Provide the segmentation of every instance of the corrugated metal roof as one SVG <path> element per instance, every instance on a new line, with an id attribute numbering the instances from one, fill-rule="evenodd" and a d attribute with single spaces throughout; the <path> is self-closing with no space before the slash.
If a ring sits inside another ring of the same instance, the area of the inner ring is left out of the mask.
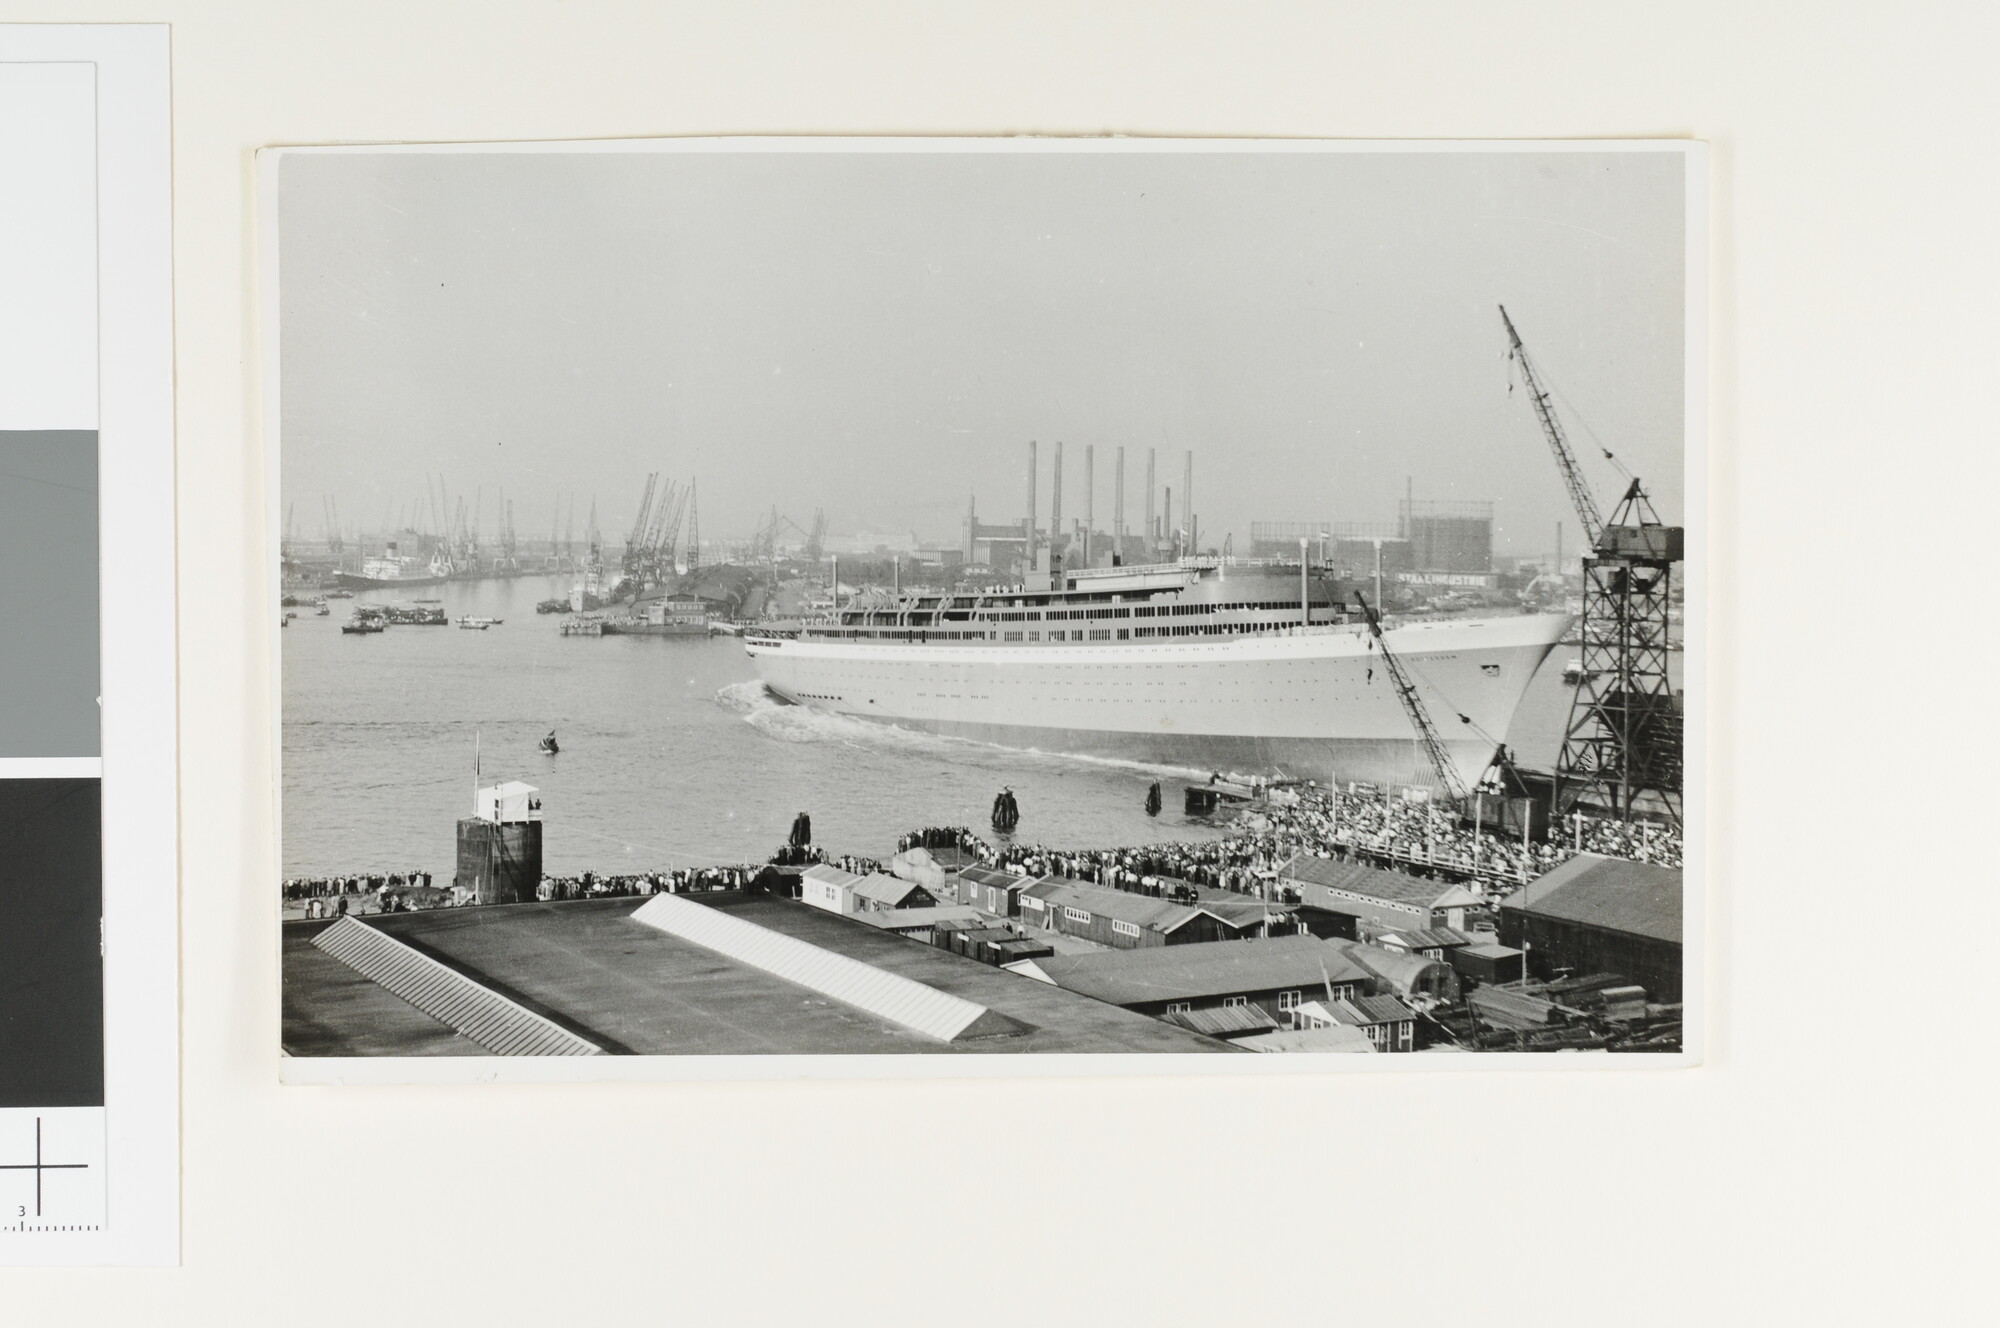
<path id="1" fill-rule="evenodd" d="M 1402 928 L 1375 936 L 1372 943 L 1378 946 L 1389 947 L 1392 942 L 1398 942 L 1412 949 L 1419 950 L 1430 948 L 1454 948 L 1468 945 L 1471 938 L 1464 933 L 1449 927 L 1436 928 Z"/>
<path id="2" fill-rule="evenodd" d="M 863 898 L 895 908 L 913 894 L 925 888 L 919 883 L 880 873 L 874 873 L 863 878 L 854 888 L 854 895 L 858 898 Z"/>
<path id="3" fill-rule="evenodd" d="M 1359 861 L 1342 861 L 1298 854 L 1279 872 L 1282 878 L 1295 882 L 1349 892 L 1372 899 L 1423 907 L 1441 907 L 1480 902 L 1477 898 L 1459 886 L 1373 867 Z"/>
<path id="4" fill-rule="evenodd" d="M 1236 940 L 1042 957 L 1034 961 L 1039 973 L 1057 985 L 1113 1004 L 1128 1005 L 1207 998 L 1291 988 L 1323 993 L 1325 983 L 1366 983 L 1371 975 L 1348 958 L 1340 945 L 1303 934 L 1264 940 Z"/>
<path id="5" fill-rule="evenodd" d="M 1414 1019 L 1414 1012 L 1393 996 L 1357 996 L 1336 1001 L 1328 1010 L 1337 1019 L 1346 1024 L 1367 1025 L 1408 1021 Z"/>
<path id="6" fill-rule="evenodd" d="M 1371 1039 L 1360 1028 L 1343 1025 L 1301 1030 L 1282 1030 L 1232 1040 L 1233 1045 L 1258 1052 L 1273 1053 L 1374 1053 L 1376 1049 Z"/>
<path id="7" fill-rule="evenodd" d="M 542 1016 L 494 992 L 477 981 L 349 915 L 318 934 L 313 945 L 489 1051 L 505 1056 L 588 1056 L 604 1054 L 603 1049 Z"/>
<path id="8" fill-rule="evenodd" d="M 676 895 L 660 893 L 633 913 L 632 918 L 689 942 L 900 1025 L 946 1041 L 1020 1031 L 1020 1025 L 986 1007 Z"/>
<path id="9" fill-rule="evenodd" d="M 1241 1006 L 1215 1007 L 1197 1010 L 1167 1012 L 1161 1017 L 1166 1021 L 1209 1036 L 1223 1036 L 1252 1033 L 1278 1029 L 1279 1023 L 1260 1007 L 1246 1004 Z"/>
<path id="10" fill-rule="evenodd" d="M 1025 875 L 983 866 L 967 866 L 959 872 L 961 879 L 983 886 L 998 886 L 1002 887 L 1023 886 L 1035 879 Z"/>
<path id="11" fill-rule="evenodd" d="M 1682 872 L 1678 869 L 1581 853 L 1503 901 L 1501 908 L 1679 944 L 1682 940 L 1683 897 Z"/>
<path id="12" fill-rule="evenodd" d="M 1456 973 L 1441 962 L 1418 954 L 1393 951 L 1365 943 L 1332 939 L 1327 944 L 1337 947 L 1361 968 L 1373 976 L 1403 991 L 1413 990 L 1439 969 L 1451 976 L 1438 979 L 1450 987 L 1456 981 Z"/>

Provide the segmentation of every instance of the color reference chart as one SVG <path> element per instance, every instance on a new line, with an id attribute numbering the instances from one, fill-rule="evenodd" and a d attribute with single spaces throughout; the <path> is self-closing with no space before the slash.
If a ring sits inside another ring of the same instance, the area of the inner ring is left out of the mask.
<path id="1" fill-rule="evenodd" d="M 176 900 L 170 233 L 165 29 L 151 26 L 0 25 L 0 307 L 0 1264 L 173 1263 L 178 1255 Z M 106 586 L 118 586 L 119 613 L 105 613 Z"/>

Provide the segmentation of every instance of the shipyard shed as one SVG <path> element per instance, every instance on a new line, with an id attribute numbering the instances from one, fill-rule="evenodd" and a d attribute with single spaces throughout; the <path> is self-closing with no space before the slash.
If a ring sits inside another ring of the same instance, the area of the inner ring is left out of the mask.
<path id="1" fill-rule="evenodd" d="M 1415 1051 L 1415 1013 L 1394 996 L 1363 996 L 1337 998 L 1331 1002 L 1312 1002 L 1300 1009 L 1297 1026 L 1308 1029 L 1342 1026 L 1354 1028 L 1365 1034 L 1379 1053 Z"/>
<path id="2" fill-rule="evenodd" d="M 1509 897 L 1500 906 L 1500 942 L 1527 951 L 1528 972 L 1543 979 L 1569 974 L 1618 974 L 1642 986 L 1655 1002 L 1671 1004 L 1682 1000 L 1682 872 L 1678 869 L 1581 853 Z"/>
<path id="3" fill-rule="evenodd" d="M 547 1024 L 605 1055 L 999 1054 L 1091 1052 L 1230 1053 L 1230 1045 L 811 908 L 758 893 L 716 892 L 697 895 L 626 896 L 372 916 L 365 925 L 412 953 L 393 950 L 405 967 L 441 966 L 466 990 L 483 987 L 510 1026 Z M 455 1004 L 429 1013 L 314 943 L 330 923 L 284 923 L 283 1049 L 294 1056 L 412 1055 L 446 1049 L 485 1054 L 453 1020 Z"/>
<path id="4" fill-rule="evenodd" d="M 940 923 L 980 923 L 982 914 L 968 907 L 953 905 L 863 911 L 855 915 L 857 920 L 886 931 L 927 944 L 934 943 Z"/>
<path id="5" fill-rule="evenodd" d="M 1458 948 L 1451 953 L 1448 961 L 1464 982 L 1485 985 L 1503 985 L 1521 982 L 1524 974 L 1523 954 L 1520 950 L 1497 944 L 1476 944 Z"/>
<path id="6" fill-rule="evenodd" d="M 1447 963 L 1455 951 L 1473 944 L 1473 938 L 1462 931 L 1446 928 L 1407 929 L 1376 934 L 1367 939 L 1372 945 L 1399 953 L 1410 954 Z"/>
<path id="7" fill-rule="evenodd" d="M 1023 922 L 1118 949 L 1132 949 L 1236 939 L 1250 929 L 1203 907 L 1177 904 L 1148 896 L 1051 877 L 1024 889 L 1019 896 Z"/>
<path id="8" fill-rule="evenodd" d="M 817 864 L 801 872 L 799 880 L 801 901 L 811 906 L 841 915 L 850 915 L 858 911 L 854 892 L 864 878 L 828 864 Z"/>
<path id="9" fill-rule="evenodd" d="M 971 866 L 962 869 L 958 875 L 958 903 L 1001 917 L 1015 917 L 1020 915 L 1020 892 L 1035 882 L 1033 877 L 989 867 Z"/>
<path id="10" fill-rule="evenodd" d="M 882 873 L 871 873 L 853 886 L 854 912 L 866 912 L 936 907 L 940 901 L 932 892 L 917 882 Z"/>
<path id="11" fill-rule="evenodd" d="M 1447 964 L 1418 955 L 1401 953 L 1365 943 L 1336 941 L 1328 943 L 1337 947 L 1352 961 L 1374 979 L 1373 988 L 1379 992 L 1411 997 L 1424 997 L 1447 1003 L 1456 1002 L 1460 997 L 1461 985 L 1456 971 Z"/>
<path id="12" fill-rule="evenodd" d="M 897 853 L 885 866 L 889 874 L 919 884 L 942 900 L 951 890 L 949 873 L 930 850 L 919 846 L 914 846 Z"/>
<path id="13" fill-rule="evenodd" d="M 1261 1012 L 1276 1027 L 1294 1027 L 1293 1011 L 1308 1000 L 1366 995 L 1374 988 L 1374 978 L 1337 944 L 1303 935 L 1264 940 L 1216 942 L 1135 950 L 1055 955 L 1012 967 L 1014 971 L 1108 1003 L 1160 1017 L 1240 1010 Z"/>
<path id="14" fill-rule="evenodd" d="M 1334 1024 L 1323 1027 L 1293 1030 L 1281 1030 L 1235 1039 L 1234 1045 L 1247 1050 L 1263 1053 L 1374 1053 L 1378 1050 L 1374 1042 L 1362 1028 L 1340 1024 Z"/>
<path id="15" fill-rule="evenodd" d="M 1468 914 L 1482 909 L 1486 901 L 1465 887 L 1386 870 L 1360 863 L 1298 854 L 1280 871 L 1280 878 L 1296 892 L 1303 907 L 1353 916 L 1363 937 L 1382 931 L 1447 928 L 1464 931 Z"/>

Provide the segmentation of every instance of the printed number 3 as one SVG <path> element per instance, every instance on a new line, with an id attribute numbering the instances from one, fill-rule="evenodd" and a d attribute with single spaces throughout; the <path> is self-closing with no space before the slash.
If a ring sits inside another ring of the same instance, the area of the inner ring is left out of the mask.
<path id="1" fill-rule="evenodd" d="M 25 1217 L 25 1205 L 21 1205 L 17 1207 L 17 1216 Z"/>

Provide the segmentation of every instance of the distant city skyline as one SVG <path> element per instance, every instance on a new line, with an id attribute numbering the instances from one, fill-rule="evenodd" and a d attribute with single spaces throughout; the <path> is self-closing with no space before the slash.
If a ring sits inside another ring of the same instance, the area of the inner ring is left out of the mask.
<path id="1" fill-rule="evenodd" d="M 1496 305 L 1505 302 L 1544 374 L 1606 512 L 1626 482 L 1601 449 L 1643 478 L 1664 519 L 1682 521 L 1684 158 L 1670 152 L 1087 152 L 720 152 L 293 153 L 281 173 L 282 499 L 302 539 L 318 540 L 329 495 L 349 536 L 429 514 L 429 475 L 479 506 L 491 541 L 504 489 L 522 540 L 543 541 L 575 495 L 577 539 L 594 496 L 606 541 L 623 541 L 648 472 L 699 483 L 701 530 L 707 540 L 746 539 L 773 508 L 804 527 L 824 507 L 832 534 L 912 532 L 923 542 L 955 545 L 971 496 L 984 522 L 1018 521 L 1025 510 L 1027 441 L 1040 442 L 1040 518 L 1048 520 L 1054 443 L 1066 444 L 1064 521 L 1083 514 L 1085 444 L 1096 444 L 1097 527 L 1110 529 L 1116 447 L 1125 445 L 1127 530 L 1143 521 L 1146 449 L 1181 514 L 1183 453 L 1192 449 L 1202 542 L 1246 544 L 1252 521 L 1393 522 L 1402 498 L 1494 501 L 1496 553 L 1529 557 L 1582 539 L 1507 349 Z"/>

